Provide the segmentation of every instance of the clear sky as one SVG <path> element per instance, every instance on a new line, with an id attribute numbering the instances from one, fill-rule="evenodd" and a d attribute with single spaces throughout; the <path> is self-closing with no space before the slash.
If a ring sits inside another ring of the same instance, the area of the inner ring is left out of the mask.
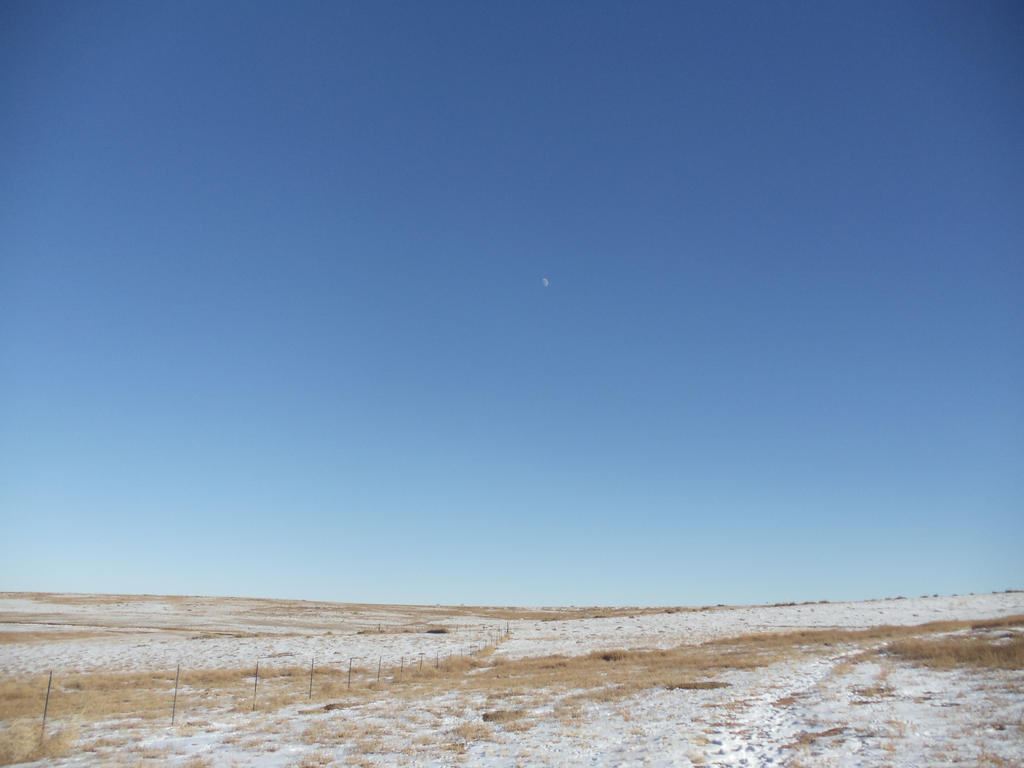
<path id="1" fill-rule="evenodd" d="M 879 597 L 1024 588 L 1024 9 L 1019 2 L 44 2 L 0 4 L 0 589 L 245 595 L 352 601 L 513 604 L 705 604 Z"/>

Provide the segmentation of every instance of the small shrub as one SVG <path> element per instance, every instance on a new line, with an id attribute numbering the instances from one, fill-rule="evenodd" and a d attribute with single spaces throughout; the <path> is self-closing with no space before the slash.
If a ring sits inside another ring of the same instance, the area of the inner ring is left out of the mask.
<path id="1" fill-rule="evenodd" d="M 482 719 L 486 722 L 502 724 L 514 721 L 523 718 L 526 714 L 521 710 L 494 710 L 486 712 L 482 715 Z"/>

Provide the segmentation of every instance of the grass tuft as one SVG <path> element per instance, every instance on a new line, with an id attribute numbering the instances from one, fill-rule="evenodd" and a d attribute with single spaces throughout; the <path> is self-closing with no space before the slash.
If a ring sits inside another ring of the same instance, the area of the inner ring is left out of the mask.
<path id="1" fill-rule="evenodd" d="M 70 755 L 78 736 L 78 727 L 71 726 L 50 730 L 41 739 L 41 725 L 35 721 L 19 721 L 6 726 L 0 729 L 0 765 L 6 765 L 43 760 L 52 760 Z"/>
<path id="2" fill-rule="evenodd" d="M 485 722 L 503 724 L 524 718 L 527 714 L 522 710 L 494 710 L 483 713 L 482 718 Z"/>

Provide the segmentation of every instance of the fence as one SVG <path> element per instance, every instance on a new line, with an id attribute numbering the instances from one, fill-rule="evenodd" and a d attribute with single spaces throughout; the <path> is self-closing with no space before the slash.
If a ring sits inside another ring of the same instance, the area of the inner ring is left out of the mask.
<path id="1" fill-rule="evenodd" d="M 322 657 L 310 656 L 308 666 L 294 653 L 279 653 L 253 659 L 248 668 L 191 668 L 179 663 L 172 669 L 153 672 L 48 672 L 44 697 L 41 680 L 38 688 L 30 684 L 6 691 L 0 719 L 30 715 L 32 699 L 42 704 L 41 740 L 46 738 L 47 724 L 61 718 L 82 717 L 89 718 L 136 716 L 159 719 L 161 710 L 172 727 L 192 710 L 227 707 L 232 711 L 270 710 L 305 700 L 381 692 L 404 683 L 425 683 L 482 665 L 478 657 L 512 634 L 508 624 L 503 628 L 485 627 L 485 641 L 433 654 L 433 659 L 427 651 L 388 658 L 378 653 L 376 658 L 356 657 L 341 650 Z"/>

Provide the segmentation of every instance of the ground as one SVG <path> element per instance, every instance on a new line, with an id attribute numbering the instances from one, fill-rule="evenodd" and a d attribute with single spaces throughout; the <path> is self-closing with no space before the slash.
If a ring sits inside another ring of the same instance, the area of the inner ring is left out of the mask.
<path id="1" fill-rule="evenodd" d="M 189 597 L 0 594 L 0 764 L 204 766 L 451 765 L 512 766 L 1012 766 L 1024 762 L 1024 593 L 1011 593 L 775 606 L 686 608 L 486 608 L 364 605 Z"/>

